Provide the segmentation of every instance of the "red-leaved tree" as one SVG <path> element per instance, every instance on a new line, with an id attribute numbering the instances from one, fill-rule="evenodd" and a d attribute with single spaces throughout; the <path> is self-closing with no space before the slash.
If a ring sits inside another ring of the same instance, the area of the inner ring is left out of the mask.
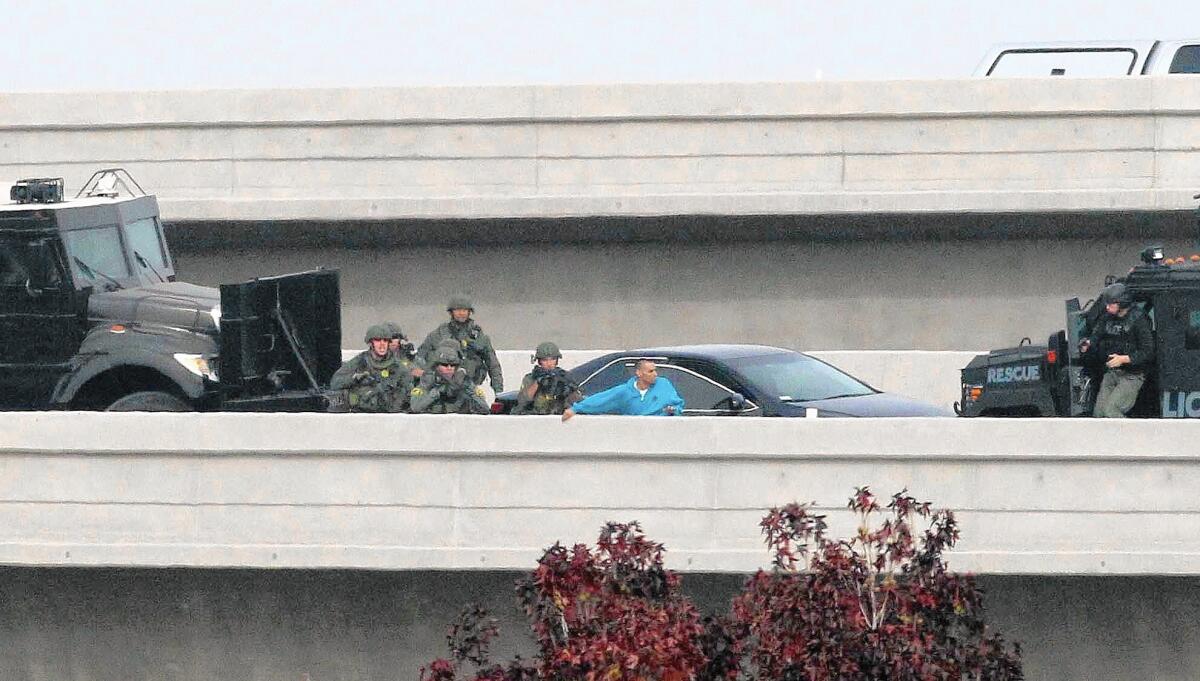
<path id="1" fill-rule="evenodd" d="M 940 679 L 1005 681 L 1023 679 L 1018 646 L 1008 647 L 1000 636 L 989 631 L 983 620 L 982 594 L 971 576 L 948 572 L 942 553 L 953 546 L 959 535 L 953 514 L 912 498 L 903 491 L 893 496 L 885 510 L 867 487 L 857 489 L 848 506 L 859 518 L 857 533 L 847 541 L 827 538 L 825 517 L 811 512 L 809 505 L 795 503 L 771 510 L 760 524 L 774 558 L 774 570 L 755 573 L 734 602 L 732 616 L 736 650 L 755 679 L 781 681 L 870 680 L 912 681 Z M 924 529 L 916 529 L 917 522 L 928 523 Z"/>
<path id="2" fill-rule="evenodd" d="M 448 635 L 452 659 L 437 659 L 421 671 L 421 681 L 455 681 L 461 677 L 482 681 L 527 681 L 535 678 L 562 681 L 690 681 L 710 676 L 709 658 L 728 661 L 729 655 L 706 655 L 706 644 L 723 653 L 734 646 L 716 623 L 702 619 L 692 602 L 680 593 L 678 575 L 663 568 L 663 546 L 646 538 L 638 523 L 609 523 L 602 529 L 594 550 L 580 543 L 569 549 L 557 543 L 546 551 L 533 572 L 517 584 L 518 596 L 538 645 L 538 654 L 532 663 L 518 659 L 504 666 L 488 663 L 488 644 L 496 632 L 495 622 L 475 607 L 466 609 Z M 473 677 L 462 675 L 468 661 L 476 667 Z"/>
<path id="3" fill-rule="evenodd" d="M 760 524 L 774 558 L 774 570 L 755 573 L 735 599 L 729 617 L 704 619 L 679 589 L 680 578 L 663 567 L 663 546 L 644 537 L 638 523 L 607 523 L 593 549 L 579 543 L 569 549 L 557 543 L 545 552 L 534 571 L 516 585 L 519 599 L 539 648 L 534 659 L 516 658 L 503 666 L 489 662 L 489 644 L 498 632 L 495 620 L 475 606 L 465 609 L 447 635 L 451 657 L 436 660 L 421 670 L 421 681 L 734 681 L 745 677 L 761 681 L 968 681 L 1015 681 L 1022 678 L 1019 650 L 984 625 L 981 593 L 971 576 L 949 573 L 942 554 L 959 538 L 954 516 L 899 492 L 884 509 L 868 488 L 860 488 L 848 504 L 858 518 L 858 532 L 847 541 L 827 538 L 825 517 L 811 512 L 810 505 L 793 504 L 771 510 Z"/>

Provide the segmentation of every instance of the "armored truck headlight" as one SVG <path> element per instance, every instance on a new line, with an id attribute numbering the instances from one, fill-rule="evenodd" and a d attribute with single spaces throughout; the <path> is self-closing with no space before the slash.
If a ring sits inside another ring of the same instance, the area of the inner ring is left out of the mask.
<path id="1" fill-rule="evenodd" d="M 213 321 L 215 326 L 219 329 L 220 327 L 221 313 L 221 309 L 220 305 L 216 305 L 209 310 L 209 314 Z"/>
<path id="2" fill-rule="evenodd" d="M 214 366 L 210 365 L 208 358 L 198 354 L 176 353 L 173 356 L 176 361 L 189 371 L 199 376 L 204 377 L 215 382 L 218 378 Z"/>

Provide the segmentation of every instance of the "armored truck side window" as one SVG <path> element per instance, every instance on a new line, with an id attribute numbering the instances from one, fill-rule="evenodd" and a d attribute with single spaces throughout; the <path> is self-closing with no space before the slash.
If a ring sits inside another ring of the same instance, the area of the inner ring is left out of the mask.
<path id="1" fill-rule="evenodd" d="M 122 247 L 119 230 L 115 225 L 98 228 L 68 231 L 63 233 L 63 237 L 73 270 L 84 286 L 93 285 L 104 289 L 112 285 L 115 280 L 127 279 L 131 274 Z"/>
<path id="2" fill-rule="evenodd" d="M 9 287 L 24 286 L 29 277 L 28 271 L 17 253 L 17 248 L 16 244 L 0 241 L 0 286 Z"/>
<path id="3" fill-rule="evenodd" d="M 0 238 L 0 287 L 17 288 L 24 290 L 32 296 L 36 292 L 29 288 L 35 284 L 39 287 L 57 288 L 61 283 L 61 273 L 55 260 L 53 252 L 43 239 Z"/>
<path id="4" fill-rule="evenodd" d="M 1200 310 L 1193 309 L 1188 311 L 1188 325 L 1185 330 L 1185 350 L 1200 350 Z"/>

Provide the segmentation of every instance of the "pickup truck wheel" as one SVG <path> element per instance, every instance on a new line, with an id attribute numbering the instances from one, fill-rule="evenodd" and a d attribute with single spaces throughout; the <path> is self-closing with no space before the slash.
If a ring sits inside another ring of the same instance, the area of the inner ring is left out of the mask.
<path id="1" fill-rule="evenodd" d="M 183 412 L 194 411 L 190 405 L 177 397 L 168 393 L 156 391 L 144 391 L 130 394 L 119 399 L 107 407 L 106 411 L 134 411 L 157 412 Z"/>

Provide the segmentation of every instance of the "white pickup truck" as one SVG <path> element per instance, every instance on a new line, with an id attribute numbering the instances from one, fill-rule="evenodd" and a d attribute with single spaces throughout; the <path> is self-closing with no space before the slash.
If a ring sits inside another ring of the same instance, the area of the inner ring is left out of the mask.
<path id="1" fill-rule="evenodd" d="M 1200 39 L 1187 40 L 1142 40 L 1007 44 L 994 45 L 987 53 L 973 74 L 979 77 L 1036 77 L 1055 76 L 1078 77 L 1100 77 L 1130 75 L 1200 74 Z"/>

